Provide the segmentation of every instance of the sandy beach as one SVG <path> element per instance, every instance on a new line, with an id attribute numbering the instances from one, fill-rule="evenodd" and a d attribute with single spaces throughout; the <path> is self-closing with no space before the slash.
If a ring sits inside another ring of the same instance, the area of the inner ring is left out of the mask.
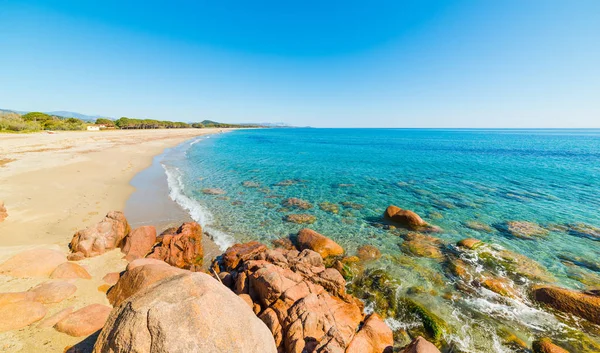
<path id="1" fill-rule="evenodd" d="M 110 210 L 124 210 L 127 201 L 136 189 L 129 182 L 138 173 L 151 165 L 154 157 L 166 149 L 198 136 L 217 132 L 222 129 L 174 129 L 170 130 L 120 130 L 96 132 L 72 132 L 24 134 L 0 134 L 0 200 L 4 201 L 9 216 L 0 224 L 0 263 L 22 250 L 40 247 L 54 249 L 67 253 L 67 246 L 76 231 L 97 223 Z M 69 307 L 80 308 L 93 303 L 109 304 L 101 289 L 104 283 L 101 279 L 106 273 L 123 270 L 127 264 L 120 250 L 116 249 L 99 256 L 78 262 L 92 275 L 92 280 L 80 279 L 72 280 L 78 289 L 74 296 L 49 308 L 49 315 Z M 51 328 L 41 329 L 32 326 L 19 330 L 0 333 L 0 351 L 13 352 L 27 352 L 42 349 L 49 352 L 62 352 L 65 347 L 80 342 L 82 338 L 68 336 Z M 44 281 L 43 277 L 19 279 L 0 275 L 0 292 L 24 291 Z M 162 197 L 167 196 L 164 187 L 161 192 Z"/>

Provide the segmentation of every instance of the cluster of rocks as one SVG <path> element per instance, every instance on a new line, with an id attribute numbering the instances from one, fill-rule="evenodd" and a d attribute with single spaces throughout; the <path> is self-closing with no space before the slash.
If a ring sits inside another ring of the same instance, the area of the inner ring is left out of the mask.
<path id="1" fill-rule="evenodd" d="M 91 276 L 85 268 L 73 262 L 68 262 L 65 254 L 59 251 L 50 249 L 32 249 L 15 255 L 0 265 L 0 275 L 21 278 L 45 278 L 49 279 L 23 292 L 14 292 L 0 293 L 0 332 L 19 329 L 39 321 L 37 328 L 53 327 L 58 331 L 77 337 L 89 335 L 102 328 L 111 310 L 109 306 L 98 304 L 89 305 L 74 311 L 74 307 L 68 307 L 58 311 L 52 315 L 47 316 L 48 312 L 56 305 L 73 296 L 77 292 L 77 287 L 72 281 L 76 279 L 90 280 Z"/>

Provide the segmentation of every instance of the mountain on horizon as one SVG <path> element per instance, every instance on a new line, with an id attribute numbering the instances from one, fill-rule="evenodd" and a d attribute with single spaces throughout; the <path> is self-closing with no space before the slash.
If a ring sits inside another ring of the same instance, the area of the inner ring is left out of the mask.
<path id="1" fill-rule="evenodd" d="M 67 118 L 76 118 L 88 122 L 93 122 L 99 118 L 105 118 L 109 119 L 114 120 L 114 118 L 98 115 L 88 115 L 75 112 L 67 111 L 50 111 L 48 112 L 44 112 L 45 114 L 62 117 Z M 7 109 L 0 108 L 0 112 L 11 112 L 23 115 L 28 113 L 31 111 L 22 111 Z"/>

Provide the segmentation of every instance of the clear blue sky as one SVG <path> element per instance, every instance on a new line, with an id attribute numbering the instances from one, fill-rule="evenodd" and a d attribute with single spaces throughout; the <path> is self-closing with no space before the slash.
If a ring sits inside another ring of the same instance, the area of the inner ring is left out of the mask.
<path id="1" fill-rule="evenodd" d="M 133 1 L 52 1 L 4 0 L 0 2 L 0 108 L 43 111 L 68 110 L 89 114 L 191 121 L 207 119 L 229 122 L 285 122 L 296 125 L 355 127 L 360 126 L 400 127 L 600 127 L 600 0 L 362 1 Z"/>

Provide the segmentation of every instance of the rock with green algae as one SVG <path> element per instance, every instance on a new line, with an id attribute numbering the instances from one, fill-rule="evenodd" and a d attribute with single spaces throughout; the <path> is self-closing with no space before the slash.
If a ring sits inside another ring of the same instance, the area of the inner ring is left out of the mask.
<path id="1" fill-rule="evenodd" d="M 600 241 L 600 228 L 588 224 L 582 223 L 577 223 L 573 224 L 567 224 L 568 229 L 568 233 L 575 236 L 586 238 L 593 240 Z"/>
<path id="2" fill-rule="evenodd" d="M 424 257 L 436 259 L 444 258 L 441 249 L 442 244 L 439 239 L 425 234 L 411 232 L 404 236 L 404 241 L 401 246 L 402 251 L 407 254 L 413 255 L 419 257 Z"/>
<path id="3" fill-rule="evenodd" d="M 393 279 L 388 272 L 383 269 L 371 268 L 364 271 L 356 277 L 348 286 L 348 291 L 353 295 L 368 302 L 373 302 L 378 312 L 383 317 L 396 317 L 397 305 L 396 296 L 400 281 Z"/>
<path id="4" fill-rule="evenodd" d="M 434 314 L 422 305 L 410 298 L 404 297 L 398 300 L 398 309 L 404 309 L 406 313 L 417 317 L 422 323 L 423 327 L 429 338 L 436 342 L 441 342 L 444 333 L 450 333 L 449 328 L 445 321 Z"/>
<path id="5" fill-rule="evenodd" d="M 537 224 L 532 222 L 524 221 L 509 221 L 504 224 L 497 225 L 498 229 L 511 235 L 518 238 L 530 240 L 548 235 L 548 231 Z"/>
<path id="6" fill-rule="evenodd" d="M 345 208 L 347 208 L 355 210 L 361 210 L 364 206 L 364 205 L 352 202 L 341 202 L 340 204 Z"/>
<path id="7" fill-rule="evenodd" d="M 534 353 L 569 353 L 568 351 L 554 344 L 550 338 L 545 337 L 534 341 L 532 344 L 532 348 Z"/>
<path id="8" fill-rule="evenodd" d="M 312 204 L 305 200 L 297 198 L 288 198 L 282 201 L 282 206 L 286 208 L 307 210 L 313 208 Z"/>
<path id="9" fill-rule="evenodd" d="M 492 232 L 492 228 L 488 225 L 484 223 L 477 221 L 467 221 L 466 223 L 465 221 L 465 226 L 470 229 L 482 232 Z"/>

